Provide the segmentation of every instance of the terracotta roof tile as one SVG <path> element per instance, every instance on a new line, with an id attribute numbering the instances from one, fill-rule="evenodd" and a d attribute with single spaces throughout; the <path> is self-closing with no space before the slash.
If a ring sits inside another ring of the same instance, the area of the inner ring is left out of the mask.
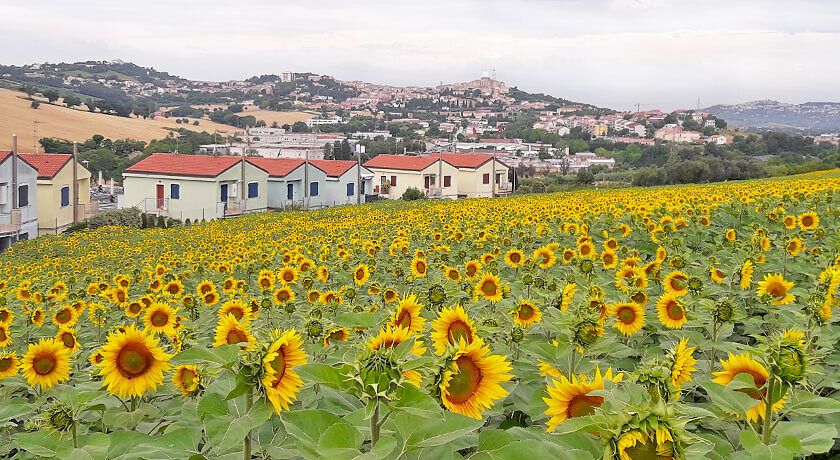
<path id="1" fill-rule="evenodd" d="M 417 171 L 422 171 L 436 162 L 438 158 L 433 158 L 429 156 L 415 156 L 403 155 L 381 154 L 364 163 L 364 167 L 378 169 L 387 169 Z"/>
<path id="2" fill-rule="evenodd" d="M 305 161 L 301 159 L 283 158 L 274 158 L 252 157 L 247 159 L 247 161 L 268 172 L 270 177 L 284 177 L 305 163 Z"/>
<path id="3" fill-rule="evenodd" d="M 38 172 L 38 179 L 53 179 L 72 159 L 72 155 L 68 154 L 44 154 L 20 153 L 19 157 L 34 167 Z"/>
<path id="4" fill-rule="evenodd" d="M 153 174 L 176 176 L 216 177 L 232 167 L 242 160 L 240 156 L 222 156 L 160 153 L 153 154 L 129 167 L 124 171 L 130 173 Z"/>
<path id="5" fill-rule="evenodd" d="M 351 169 L 358 162 L 347 160 L 311 160 L 310 163 L 314 166 L 326 173 L 328 177 L 339 177 Z"/>

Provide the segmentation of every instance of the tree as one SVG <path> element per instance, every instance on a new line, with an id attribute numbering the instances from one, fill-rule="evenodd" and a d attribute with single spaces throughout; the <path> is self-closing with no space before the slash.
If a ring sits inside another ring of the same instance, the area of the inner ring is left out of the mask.
<path id="1" fill-rule="evenodd" d="M 242 104 L 233 104 L 229 105 L 228 110 L 233 113 L 238 113 L 243 112 L 244 108 Z"/>
<path id="2" fill-rule="evenodd" d="M 560 173 L 565 176 L 569 173 L 570 167 L 570 162 L 568 156 L 564 155 L 561 159 L 559 165 Z"/>
<path id="3" fill-rule="evenodd" d="M 301 121 L 297 121 L 292 125 L 291 130 L 292 132 L 297 133 L 307 133 L 311 132 L 310 128 L 305 123 Z"/>
<path id="4" fill-rule="evenodd" d="M 37 92 L 37 88 L 33 86 L 28 84 L 24 84 L 19 88 L 21 91 L 26 93 L 30 98 Z"/>
<path id="5" fill-rule="evenodd" d="M 40 102 L 35 100 L 34 99 L 31 103 L 30 107 L 33 109 L 38 109 L 40 104 Z"/>
<path id="6" fill-rule="evenodd" d="M 80 105 L 82 103 L 81 99 L 77 96 L 73 95 L 65 95 L 63 99 L 64 102 L 67 107 L 71 107 Z"/>
<path id="7" fill-rule="evenodd" d="M 47 98 L 50 103 L 54 103 L 58 100 L 60 96 L 59 92 L 53 89 L 48 89 L 43 91 L 42 90 L 42 95 L 46 98 Z"/>
<path id="8" fill-rule="evenodd" d="M 586 168 L 580 169 L 577 173 L 577 182 L 582 185 L 590 185 L 594 182 L 595 178 L 593 173 Z"/>
<path id="9" fill-rule="evenodd" d="M 412 201 L 421 199 L 425 198 L 424 192 L 417 188 L 413 187 L 408 187 L 402 196 L 402 199 L 406 201 Z"/>
<path id="10" fill-rule="evenodd" d="M 546 160 L 550 158 L 551 157 L 546 148 L 545 147 L 541 147 L 538 153 L 538 156 L 540 160 Z"/>

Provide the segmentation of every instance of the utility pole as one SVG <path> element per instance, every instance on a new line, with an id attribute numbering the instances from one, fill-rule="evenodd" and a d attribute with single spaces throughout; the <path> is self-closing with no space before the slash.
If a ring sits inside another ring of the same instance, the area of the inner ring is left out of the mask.
<path id="1" fill-rule="evenodd" d="M 245 166 L 246 168 L 246 149 L 250 151 L 250 138 L 248 135 L 248 128 L 247 124 L 245 128 L 246 132 L 246 146 L 248 147 L 242 149 L 241 164 L 241 197 L 242 207 L 245 208 L 247 196 L 245 189 L 246 187 Z M 243 212 L 246 209 L 242 209 Z"/>
<path id="2" fill-rule="evenodd" d="M 15 133 L 12 136 L 12 207 L 12 211 L 18 207 L 18 162 L 18 158 L 17 137 Z"/>
<path id="3" fill-rule="evenodd" d="M 74 141 L 73 144 L 72 166 L 73 182 L 73 224 L 78 224 L 79 191 L 78 182 L 78 143 Z"/>
<path id="4" fill-rule="evenodd" d="M 303 186 L 304 190 L 304 206 L 307 211 L 309 208 L 309 183 L 308 179 L 309 173 L 309 150 L 308 147 L 305 151 L 304 177 L 304 182 Z"/>
<path id="5" fill-rule="evenodd" d="M 491 182 L 490 180 L 491 186 L 491 198 L 495 198 L 496 196 L 495 192 L 496 178 L 496 155 L 494 151 L 492 154 L 492 169 Z"/>
<path id="6" fill-rule="evenodd" d="M 356 197 L 357 205 L 361 204 L 362 181 L 361 176 L 361 170 L 362 166 L 361 157 L 361 145 L 357 145 L 357 162 L 356 193 Z"/>

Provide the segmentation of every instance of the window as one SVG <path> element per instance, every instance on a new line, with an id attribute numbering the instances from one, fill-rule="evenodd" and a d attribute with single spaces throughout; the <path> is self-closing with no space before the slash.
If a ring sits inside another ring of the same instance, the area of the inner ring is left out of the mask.
<path id="1" fill-rule="evenodd" d="M 381 176 L 380 180 L 380 184 L 383 185 L 386 183 L 387 179 L 387 177 L 385 176 Z"/>
<path id="2" fill-rule="evenodd" d="M 396 186 L 397 184 L 397 176 L 393 175 L 391 177 L 391 186 Z"/>
<path id="3" fill-rule="evenodd" d="M 248 185 L 248 198 L 257 198 L 259 195 L 259 191 L 258 182 L 249 182 Z"/>
<path id="4" fill-rule="evenodd" d="M 447 175 L 448 176 L 444 176 L 443 181 L 443 186 L 446 187 L 450 187 L 451 185 L 451 176 Z"/>
<path id="5" fill-rule="evenodd" d="M 311 197 L 318 196 L 319 192 L 319 183 L 317 182 L 311 182 L 310 185 L 310 195 Z"/>
<path id="6" fill-rule="evenodd" d="M 289 183 L 288 185 L 287 183 L 287 199 L 289 200 L 293 200 L 294 198 L 294 184 Z"/>
<path id="7" fill-rule="evenodd" d="M 61 207 L 65 207 L 69 206 L 70 202 L 70 190 L 69 186 L 63 186 L 60 191 L 61 197 Z"/>
<path id="8" fill-rule="evenodd" d="M 171 184 L 170 187 L 170 198 L 173 199 L 180 199 L 180 185 L 178 184 Z"/>
<path id="9" fill-rule="evenodd" d="M 18 190 L 18 207 L 20 208 L 29 206 L 29 188 L 28 184 L 22 184 L 24 185 L 19 185 Z"/>
<path id="10" fill-rule="evenodd" d="M 490 175 L 489 173 L 485 173 L 484 175 L 483 173 L 483 184 L 489 184 L 490 182 Z"/>
<path id="11" fill-rule="evenodd" d="M 18 236 L 18 241 L 25 241 L 29 240 L 29 238 L 28 233 L 20 233 Z"/>
<path id="12" fill-rule="evenodd" d="M 355 184 L 351 182 L 352 183 L 347 183 L 346 189 L 347 191 L 347 196 L 354 196 L 355 194 Z"/>

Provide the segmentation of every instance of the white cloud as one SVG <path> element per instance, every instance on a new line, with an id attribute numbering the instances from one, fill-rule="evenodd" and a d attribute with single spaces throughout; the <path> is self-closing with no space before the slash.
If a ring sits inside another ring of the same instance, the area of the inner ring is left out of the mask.
<path id="1" fill-rule="evenodd" d="M 48 0 L 25 5 L 0 5 L 0 17 L 8 18 L 0 32 L 0 63 L 122 58 L 195 79 L 222 80 L 290 70 L 326 73 L 341 78 L 400 84 L 428 84 L 468 79 L 495 68 L 500 78 L 525 89 L 622 109 L 638 102 L 669 108 L 694 105 L 699 96 L 703 105 L 772 97 L 795 102 L 810 100 L 840 100 L 840 86 L 835 84 L 840 64 L 832 55 L 840 48 L 840 5 L 831 1 L 776 2 L 758 1 L 686 3 L 661 0 L 491 0 L 406 2 L 336 1 L 309 2 L 158 0 L 129 3 L 95 0 L 83 3 Z"/>

